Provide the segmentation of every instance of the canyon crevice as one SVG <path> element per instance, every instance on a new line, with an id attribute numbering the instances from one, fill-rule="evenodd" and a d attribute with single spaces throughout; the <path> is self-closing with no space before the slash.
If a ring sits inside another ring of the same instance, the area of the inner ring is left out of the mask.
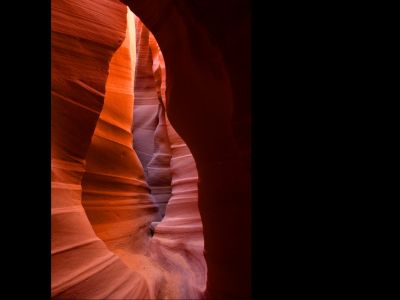
<path id="1" fill-rule="evenodd" d="M 247 45 L 243 46 L 237 41 L 248 36 L 249 18 L 245 1 L 238 1 L 224 11 L 228 18 L 219 25 L 212 25 L 224 8 L 221 4 L 211 7 L 211 2 L 183 1 L 52 0 L 52 118 L 51 122 L 52 194 L 52 299 L 250 299 L 250 235 L 250 89 L 249 62 Z"/>

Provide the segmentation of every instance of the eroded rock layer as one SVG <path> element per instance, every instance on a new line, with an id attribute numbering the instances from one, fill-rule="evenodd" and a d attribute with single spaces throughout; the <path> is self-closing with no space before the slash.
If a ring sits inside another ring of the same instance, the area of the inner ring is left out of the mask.
<path id="1" fill-rule="evenodd" d="M 159 96 L 159 110 L 157 126 L 154 137 L 155 150 L 152 159 L 149 164 L 149 180 L 165 178 L 165 174 L 170 168 L 172 194 L 166 206 L 165 218 L 156 226 L 154 236 L 151 242 L 151 255 L 166 268 L 173 266 L 175 271 L 169 278 L 170 281 L 175 281 L 180 293 L 173 296 L 179 299 L 186 298 L 200 299 L 205 290 L 207 269 L 204 257 L 204 243 L 202 225 L 198 207 L 198 176 L 195 162 L 191 153 L 186 144 L 174 129 L 166 116 L 165 109 L 167 100 L 165 92 L 166 88 L 166 72 L 164 60 L 159 47 L 154 37 L 142 23 L 140 34 L 146 33 L 144 38 L 148 39 L 147 48 L 141 48 L 138 58 L 145 57 L 153 63 L 147 65 L 147 70 L 142 70 L 146 75 L 152 71 L 152 76 L 155 87 L 153 91 Z M 142 98 L 144 105 L 147 98 Z"/>
<path id="2" fill-rule="evenodd" d="M 125 40 L 113 56 L 109 66 L 109 73 L 106 84 L 106 90 L 103 108 L 98 121 L 86 159 L 86 171 L 82 180 L 83 192 L 83 204 L 96 234 L 111 248 L 120 247 L 127 243 L 137 247 L 145 247 L 143 239 L 149 234 L 137 232 L 147 229 L 157 211 L 157 207 L 153 203 L 149 193 L 149 189 L 144 177 L 142 166 L 132 146 L 132 137 L 131 130 L 133 114 L 133 72 L 135 64 L 134 46 L 135 28 L 133 21 L 133 14 L 129 13 L 128 19 L 127 33 Z"/>
<path id="3" fill-rule="evenodd" d="M 150 33 L 148 39 L 140 32 L 137 38 L 149 44 L 139 48 L 137 68 L 133 68 L 135 52 L 133 15 L 127 23 L 127 8 L 116 0 L 53 0 L 52 5 L 52 281 L 52 297 L 58 299 L 198 299 L 206 288 L 207 299 L 250 299 L 250 247 L 249 98 L 249 84 L 241 72 L 248 72 L 249 66 L 245 59 L 247 49 L 241 45 L 250 21 L 244 0 L 214 2 L 210 0 L 124 0 L 155 37 L 162 51 L 162 55 Z M 139 158 L 132 147 L 132 124 L 137 143 Z M 149 224 L 159 221 L 152 238 Z"/>
<path id="4" fill-rule="evenodd" d="M 85 161 L 96 125 L 103 106 L 110 59 L 125 38 L 127 8 L 119 2 L 112 0 L 65 0 L 54 0 L 52 4 L 52 136 L 51 163 L 52 175 L 51 247 L 52 257 L 52 298 L 57 299 L 143 299 L 151 297 L 147 281 L 134 270 L 127 267 L 117 255 L 109 250 L 104 242 L 96 234 L 86 215 L 81 203 L 82 189 L 81 183 L 85 168 Z"/>
<path id="5" fill-rule="evenodd" d="M 139 103 L 146 103 L 146 99 L 157 100 L 156 115 L 157 124 L 148 140 L 154 146 L 147 164 L 147 178 L 152 191 L 166 187 L 170 194 L 172 181 L 172 196 L 154 203 L 150 191 L 141 162 L 133 149 L 132 126 L 134 122 L 135 37 L 135 27 L 134 16 L 121 4 L 111 0 L 98 3 L 77 1 L 55 1 L 52 6 L 53 24 L 52 140 L 52 298 L 57 299 L 199 299 L 205 291 L 206 273 L 200 219 L 197 208 L 197 174 L 195 164 L 189 150 L 167 121 L 161 91 L 165 89 L 165 71 L 161 78 L 160 60 L 153 63 L 153 56 L 162 58 L 158 48 L 152 54 L 149 42 L 142 52 L 147 52 L 149 59 L 147 64 L 139 63 L 143 58 L 138 55 L 139 64 L 147 67 L 136 68 L 136 75 L 143 77 L 142 70 L 154 82 L 144 89 L 157 96 L 153 98 L 140 97 L 147 93 L 135 93 Z M 150 232 L 150 224 L 161 220 L 158 205 L 164 201 L 164 208 L 169 199 L 165 217 L 159 224 L 152 239 Z M 111 29 L 98 20 L 105 16 L 114 24 Z M 74 24 L 84 20 L 90 24 L 81 24 L 79 35 Z M 115 39 L 104 40 L 103 32 L 108 31 Z M 152 114 L 145 110 L 143 117 L 153 118 Z M 66 37 L 58 32 L 69 32 Z M 156 45 L 154 36 L 149 41 Z M 104 51 L 100 45 L 104 41 Z"/>
<path id="6" fill-rule="evenodd" d="M 170 149 L 168 138 L 164 125 L 160 123 L 160 114 L 164 113 L 162 110 L 161 96 L 156 87 L 161 84 L 155 81 L 154 75 L 152 54 L 150 50 L 150 38 L 151 34 L 149 31 L 137 17 L 136 22 L 137 60 L 135 76 L 135 88 L 134 125 L 132 129 L 134 136 L 134 149 L 137 152 L 143 166 L 147 182 L 150 186 L 151 194 L 159 209 L 158 222 L 165 214 L 165 208 L 168 201 L 171 196 Z"/>

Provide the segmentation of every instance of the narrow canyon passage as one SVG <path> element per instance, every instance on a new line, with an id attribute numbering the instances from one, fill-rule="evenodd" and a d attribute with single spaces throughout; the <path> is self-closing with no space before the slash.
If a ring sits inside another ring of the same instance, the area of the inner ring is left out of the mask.
<path id="1" fill-rule="evenodd" d="M 117 0 L 52 0 L 52 276 L 52 299 L 250 299 L 250 251 L 249 152 L 243 120 L 249 119 L 237 113 L 236 97 L 244 92 L 236 93 L 230 82 L 236 80 L 221 58 L 222 51 L 207 38 L 206 26 L 200 26 L 184 2 L 161 1 L 157 2 L 127 1 L 129 7 Z"/>
<path id="2" fill-rule="evenodd" d="M 90 242 L 66 247 L 72 256 L 80 256 L 82 266 L 75 265 L 78 270 L 85 268 L 92 269 L 94 267 L 85 265 L 84 259 L 91 261 L 84 248 L 102 241 L 111 252 L 107 256 L 116 262 L 120 260 L 125 266 L 134 271 L 148 288 L 133 299 L 198 299 L 204 293 L 206 278 L 206 266 L 203 254 L 204 246 L 201 221 L 197 204 L 197 172 L 194 160 L 186 145 L 171 126 L 165 114 L 165 92 L 160 92 L 165 83 L 165 68 L 162 64 L 162 55 L 155 40 L 144 25 L 128 10 L 125 37 L 122 43 L 112 56 L 105 86 L 104 103 L 97 122 L 86 157 L 82 182 L 82 204 L 96 236 L 89 238 Z M 78 294 L 82 297 L 97 298 L 99 291 L 92 291 L 95 280 L 88 288 L 86 279 L 77 280 L 70 287 L 67 280 L 60 283 L 59 291 L 53 294 L 54 298 L 66 299 Z M 133 148 L 134 116 L 146 123 L 156 122 L 156 127 L 150 130 L 137 121 L 139 131 L 147 128 L 147 134 L 136 134 L 138 149 L 152 149 L 146 153 L 150 158 L 140 160 Z M 136 280 L 132 282 L 132 275 L 127 270 L 118 289 L 126 292 L 124 285 L 130 286 L 129 293 L 137 285 Z M 140 44 L 136 53 L 135 39 L 138 32 L 138 41 L 148 41 Z M 106 277 L 121 277 L 118 273 L 108 271 Z M 112 291 L 116 286 L 110 286 L 111 292 L 106 298 L 117 298 Z M 138 109 L 134 111 L 134 98 L 139 104 Z M 84 239 L 84 235 L 78 232 L 76 234 Z M 150 39 L 153 47 L 153 53 L 150 47 Z M 153 238 L 149 231 L 154 230 Z"/>
<path id="3" fill-rule="evenodd" d="M 169 123 L 165 113 L 161 90 L 161 85 L 165 86 L 165 68 L 162 62 L 162 55 L 154 38 L 146 27 L 128 11 L 127 31 L 124 41 L 111 58 L 104 102 L 86 159 L 86 170 L 82 182 L 83 193 L 82 202 L 96 235 L 106 243 L 107 247 L 119 256 L 125 264 L 146 278 L 151 290 L 151 294 L 158 298 L 197 299 L 204 292 L 206 279 L 206 266 L 203 254 L 204 248 L 201 219 L 198 211 L 197 172 L 194 160 L 186 145 Z M 156 80 L 155 73 L 161 77 Z"/>

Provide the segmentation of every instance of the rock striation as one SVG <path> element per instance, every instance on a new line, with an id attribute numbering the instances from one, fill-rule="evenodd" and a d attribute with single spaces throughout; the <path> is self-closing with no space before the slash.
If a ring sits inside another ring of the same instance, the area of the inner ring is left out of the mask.
<path id="1" fill-rule="evenodd" d="M 166 77 L 162 55 L 154 37 L 134 16 L 125 6 L 117 1 L 56 1 L 52 2 L 52 299 L 200 299 L 205 291 L 207 269 L 203 253 L 204 249 L 201 218 L 198 210 L 197 173 L 195 162 L 187 146 L 172 127 L 165 113 L 166 99 L 165 95 Z M 157 122 L 151 132 L 135 135 L 135 127 L 150 120 Z M 141 141 L 144 151 L 138 156 L 134 149 L 135 139 Z M 151 109 L 135 110 L 143 105 L 155 106 Z M 147 45 L 136 41 L 144 41 L 147 34 Z"/>
<path id="2" fill-rule="evenodd" d="M 139 18 L 136 18 L 136 23 L 137 61 L 135 73 L 135 88 L 134 125 L 132 128 L 134 139 L 134 148 L 137 153 L 142 164 L 147 182 L 150 187 L 152 197 L 159 207 L 159 213 L 158 222 L 165 214 L 165 208 L 168 201 L 171 196 L 170 147 L 165 125 L 160 123 L 160 114 L 165 114 L 162 105 L 161 95 L 158 90 L 161 82 L 156 82 L 154 74 L 152 53 L 150 49 L 150 37 L 152 36 L 148 29 L 142 23 Z"/>
<path id="3" fill-rule="evenodd" d="M 170 0 L 52 0 L 52 51 L 51 188 L 52 196 L 51 211 L 52 299 L 218 299 L 250 299 L 250 236 L 250 90 L 248 32 L 250 17 L 247 1 Z"/>
<path id="4" fill-rule="evenodd" d="M 57 0 L 52 2 L 52 84 L 51 89 L 52 97 L 51 144 L 52 196 L 51 219 L 51 258 L 52 274 L 51 291 L 53 299 L 143 299 L 152 297 L 148 282 L 136 271 L 126 265 L 106 244 L 96 233 L 82 205 L 82 179 L 86 171 L 86 160 L 104 103 L 110 61 L 126 37 L 127 23 L 127 8 L 119 2 L 111 0 L 93 0 L 67 1 Z"/>
<path id="5" fill-rule="evenodd" d="M 152 175 L 156 178 L 163 178 L 163 172 L 167 169 L 164 164 L 170 157 L 171 189 L 171 196 L 168 202 L 163 220 L 156 226 L 154 236 L 151 242 L 152 252 L 158 261 L 166 262 L 165 266 L 173 264 L 175 271 L 174 276 L 177 280 L 177 284 L 184 293 L 176 296 L 198 299 L 204 294 L 206 283 L 207 266 L 204 257 L 204 247 L 203 228 L 198 206 L 198 174 L 195 161 L 187 145 L 174 129 L 165 113 L 165 109 L 167 105 L 166 90 L 166 71 L 164 58 L 153 34 L 149 33 L 149 47 L 147 51 L 151 53 L 153 74 L 156 85 L 156 91 L 160 98 L 158 124 L 155 136 L 155 144 L 160 151 L 155 153 L 150 164 L 158 163 L 160 167 Z"/>

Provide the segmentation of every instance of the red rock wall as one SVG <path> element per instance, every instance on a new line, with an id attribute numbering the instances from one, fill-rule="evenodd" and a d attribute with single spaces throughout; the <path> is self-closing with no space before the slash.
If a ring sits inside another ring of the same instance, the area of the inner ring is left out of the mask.
<path id="1" fill-rule="evenodd" d="M 246 132 L 247 112 L 241 115 L 240 109 L 246 107 L 245 87 L 236 72 L 241 64 L 233 64 L 235 56 L 227 53 L 229 41 L 219 43 L 214 33 L 192 12 L 197 2 L 162 0 L 156 1 L 130 0 L 128 4 L 155 36 L 164 56 L 158 50 L 150 34 L 148 47 L 143 48 L 146 59 L 143 65 L 148 84 L 143 84 L 141 89 L 152 94 L 151 101 L 158 99 L 151 111 L 143 114 L 143 125 L 148 114 L 152 121 L 151 134 L 146 136 L 142 145 L 148 148 L 147 164 L 141 162 L 132 147 L 132 129 L 141 116 L 133 108 L 147 102 L 134 92 L 134 44 L 128 32 L 135 32 L 126 22 L 126 7 L 115 0 L 53 0 L 52 5 L 52 297 L 58 299 L 198 299 L 206 288 L 206 298 L 211 299 L 250 299 L 250 181 Z M 157 197 L 151 197 L 150 188 L 165 184 L 169 169 L 171 176 L 171 196 L 166 207 L 165 216 L 156 227 L 152 239 L 149 228 L 151 223 L 160 220 L 157 210 Z M 234 39 L 233 25 L 229 39 Z M 140 87 L 141 81 L 135 81 L 136 87 Z"/>
<path id="2" fill-rule="evenodd" d="M 171 191 L 171 183 L 165 182 L 172 179 L 172 197 L 165 217 L 157 227 L 153 239 L 150 234 L 150 222 L 159 221 L 157 204 L 153 202 L 141 162 L 133 149 L 131 128 L 134 123 L 134 106 L 136 99 L 140 103 L 146 103 L 146 93 L 134 93 L 135 55 L 135 30 L 133 14 L 127 15 L 126 7 L 113 1 L 98 2 L 98 7 L 91 2 L 54 1 L 52 8 L 53 17 L 52 56 L 53 61 L 52 108 L 52 298 L 57 299 L 198 299 L 205 290 L 206 275 L 200 219 L 197 208 L 197 174 L 195 164 L 187 148 L 166 119 L 161 93 L 161 86 L 165 87 L 165 73 L 161 76 L 160 65 L 154 65 L 149 43 L 146 48 L 150 64 L 141 64 L 142 56 L 138 56 L 138 66 L 150 66 L 137 68 L 136 73 L 143 77 L 142 70 L 149 72 L 146 76 L 154 82 L 145 88 L 157 96 L 157 125 L 149 141 L 153 143 L 152 157 L 147 166 L 149 178 L 153 188 L 166 183 Z M 99 21 L 104 15 L 106 9 L 107 20 L 117 26 L 108 32 L 114 39 L 104 40 L 104 51 L 99 45 L 107 26 Z M 71 21 L 76 14 L 89 23 L 80 28 L 79 34 Z M 143 120 L 154 117 L 148 111 L 144 110 Z M 62 30 L 71 32 L 68 37 L 58 34 Z M 87 50 L 86 55 L 75 55 L 78 50 Z M 80 38 L 81 34 L 91 38 L 91 42 Z M 154 57 L 162 56 L 157 51 L 153 51 Z M 152 47 L 157 45 L 152 37 Z M 138 84 L 138 91 L 145 86 Z"/>
<path id="3" fill-rule="evenodd" d="M 52 5 L 52 148 L 52 204 L 51 219 L 52 237 L 51 241 L 52 263 L 52 298 L 57 299 L 114 299 L 145 298 L 150 296 L 147 282 L 135 271 L 127 267 L 116 254 L 110 251 L 105 244 L 96 234 L 86 215 L 81 203 L 82 193 L 82 177 L 85 171 L 85 161 L 103 105 L 106 92 L 106 84 L 110 60 L 125 38 L 127 8 L 117 1 L 107 0 L 92 1 L 88 0 L 72 1 L 53 0 Z"/>
<path id="4" fill-rule="evenodd" d="M 147 230 L 156 213 L 157 209 L 150 196 L 148 186 L 145 180 L 142 167 L 136 153 L 132 147 L 132 136 L 131 131 L 133 116 L 134 97 L 133 72 L 135 66 L 134 41 L 130 41 L 135 37 L 134 15 L 130 14 L 128 30 L 123 43 L 113 56 L 109 66 L 109 74 L 107 79 L 104 105 L 98 121 L 86 159 L 86 171 L 82 180 L 83 192 L 83 204 L 96 234 L 112 249 L 116 247 L 122 248 L 126 243 L 131 247 L 140 247 L 145 248 L 146 238 L 149 232 L 140 232 Z"/>

